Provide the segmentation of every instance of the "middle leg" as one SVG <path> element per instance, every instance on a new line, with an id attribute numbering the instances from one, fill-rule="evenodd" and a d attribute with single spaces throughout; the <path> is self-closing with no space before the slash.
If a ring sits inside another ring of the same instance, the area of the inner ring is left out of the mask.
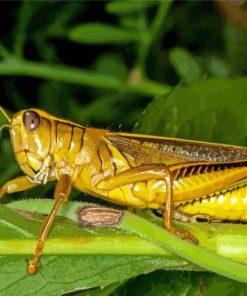
<path id="1" fill-rule="evenodd" d="M 191 234 L 185 230 L 180 230 L 175 227 L 172 222 L 173 222 L 173 166 L 168 167 L 164 165 L 160 164 L 154 164 L 152 165 L 145 165 L 137 167 L 131 168 L 118 174 L 115 176 L 105 178 L 94 185 L 97 189 L 109 191 L 121 186 L 133 183 L 139 182 L 143 182 L 155 179 L 158 180 L 164 180 L 166 184 L 165 210 L 165 214 L 164 225 L 168 231 L 188 240 L 192 241 L 194 243 L 198 242 L 196 238 Z"/>

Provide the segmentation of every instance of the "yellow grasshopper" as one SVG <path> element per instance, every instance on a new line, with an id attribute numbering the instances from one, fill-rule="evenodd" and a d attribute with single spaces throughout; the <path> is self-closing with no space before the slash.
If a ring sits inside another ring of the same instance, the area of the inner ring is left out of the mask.
<path id="1" fill-rule="evenodd" d="M 10 123 L 0 128 L 9 127 L 15 157 L 25 175 L 7 182 L 0 190 L 0 198 L 6 193 L 22 191 L 53 180 L 57 180 L 54 196 L 54 205 L 45 222 L 37 243 L 33 258 L 28 263 L 27 270 L 29 274 L 35 274 L 40 265 L 40 258 L 44 244 L 57 212 L 61 204 L 67 201 L 72 186 L 91 195 L 122 205 L 135 208 L 144 208 L 163 209 L 165 214 L 164 225 L 167 230 L 181 237 L 196 243 L 197 239 L 188 232 L 176 228 L 172 223 L 174 211 L 182 217 L 193 217 L 200 214 L 210 219 L 247 220 L 247 164 L 247 148 L 242 147 L 146 135 L 113 132 L 102 129 L 87 128 L 75 123 L 58 118 L 38 109 L 29 109 L 20 111 L 10 118 L 1 107 L 2 112 Z"/>

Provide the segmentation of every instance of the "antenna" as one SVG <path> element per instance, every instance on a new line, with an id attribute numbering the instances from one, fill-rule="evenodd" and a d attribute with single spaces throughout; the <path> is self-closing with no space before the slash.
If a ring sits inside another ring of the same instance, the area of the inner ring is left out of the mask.
<path id="1" fill-rule="evenodd" d="M 0 110 L 7 120 L 11 123 L 11 119 L 7 114 L 5 110 L 0 106 Z"/>
<path id="2" fill-rule="evenodd" d="M 8 124 L 3 124 L 5 125 L 0 126 L 0 133 L 4 128 L 8 128 L 11 129 L 12 127 L 12 126 Z"/>

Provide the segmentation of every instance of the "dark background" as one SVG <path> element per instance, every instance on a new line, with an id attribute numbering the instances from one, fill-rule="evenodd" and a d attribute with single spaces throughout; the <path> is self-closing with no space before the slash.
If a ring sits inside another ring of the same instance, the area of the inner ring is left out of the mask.
<path id="1" fill-rule="evenodd" d="M 117 26 L 123 22 L 123 17 L 106 12 L 106 1 L 68 1 L 30 2 L 28 9 L 23 9 L 21 2 L 2 2 L 1 4 L 0 17 L 1 21 L 0 34 L 1 41 L 9 50 L 13 49 L 17 36 L 24 35 L 23 50 L 23 56 L 27 59 L 54 64 L 63 64 L 84 69 L 94 69 L 102 71 L 112 71 L 107 69 L 112 58 L 112 70 L 124 79 L 128 79 L 128 75 L 135 69 L 138 57 L 138 44 L 131 43 L 122 45 L 109 43 L 105 44 L 96 44 L 71 42 L 68 37 L 68 31 L 79 24 L 90 22 L 105 23 Z M 62 116 L 82 123 L 104 127 L 113 126 L 117 130 L 120 123 L 124 130 L 131 130 L 138 116 L 153 96 L 136 95 L 132 93 L 124 94 L 120 89 L 116 92 L 108 92 L 90 87 L 43 80 L 44 79 L 11 75 L 1 77 L 0 91 L 3 105 L 14 112 L 20 109 L 36 106 L 47 110 L 58 116 Z M 203 58 L 214 55 L 220 58 L 224 57 L 225 49 L 224 37 L 222 33 L 225 24 L 220 16 L 220 9 L 214 1 L 175 1 L 172 5 L 171 9 L 158 33 L 159 37 L 149 50 L 145 61 L 146 67 L 145 75 L 154 80 L 174 86 L 181 80 L 169 59 L 170 51 L 176 47 L 182 47 L 199 58 L 203 68 L 205 67 Z M 157 4 L 144 11 L 148 28 L 151 23 L 157 11 Z M 104 100 L 108 107 L 107 112 L 98 112 L 96 100 Z M 113 95 L 115 99 L 106 98 Z"/>

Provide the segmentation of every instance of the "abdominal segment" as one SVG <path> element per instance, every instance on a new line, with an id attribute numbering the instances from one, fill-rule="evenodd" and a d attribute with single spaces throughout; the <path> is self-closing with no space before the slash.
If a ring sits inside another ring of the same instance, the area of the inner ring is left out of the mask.
<path id="1" fill-rule="evenodd" d="M 227 188 L 223 190 L 210 195 L 202 197 L 196 200 L 190 201 L 184 203 L 176 204 L 175 208 L 177 212 L 190 217 L 195 217 L 195 216 L 208 218 L 206 219 L 211 220 L 219 220 L 242 221 L 247 221 L 247 184 L 241 184 L 241 185 Z"/>

